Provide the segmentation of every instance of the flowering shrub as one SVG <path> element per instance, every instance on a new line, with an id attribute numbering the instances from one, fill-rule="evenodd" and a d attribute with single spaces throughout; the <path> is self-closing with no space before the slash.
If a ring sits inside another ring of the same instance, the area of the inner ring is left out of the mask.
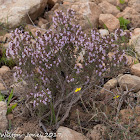
<path id="1" fill-rule="evenodd" d="M 16 29 L 12 34 L 11 43 L 10 41 L 9 47 L 6 52 L 7 57 L 12 57 L 15 61 L 17 65 L 17 70 L 15 74 L 17 78 L 21 77 L 27 81 L 33 91 L 27 96 L 33 97 L 34 102 L 34 106 L 38 105 L 41 103 L 45 104 L 51 100 L 51 98 L 63 97 L 68 94 L 73 90 L 82 85 L 87 84 L 94 80 L 96 82 L 100 81 L 100 78 L 107 73 L 109 73 L 126 64 L 126 59 L 124 56 L 124 51 L 121 49 L 119 49 L 122 42 L 122 37 L 127 37 L 128 34 L 125 33 L 121 30 L 117 30 L 114 35 L 110 36 L 106 36 L 102 37 L 96 29 L 92 29 L 90 35 L 86 35 L 82 30 L 80 25 L 73 24 L 75 11 L 69 9 L 65 15 L 62 11 L 56 12 L 54 19 L 53 17 L 54 30 L 47 30 L 43 36 L 39 31 L 36 33 L 37 37 L 34 41 L 32 36 L 28 32 L 24 32 L 18 29 Z M 110 60 L 108 53 L 113 51 L 115 53 Z"/>

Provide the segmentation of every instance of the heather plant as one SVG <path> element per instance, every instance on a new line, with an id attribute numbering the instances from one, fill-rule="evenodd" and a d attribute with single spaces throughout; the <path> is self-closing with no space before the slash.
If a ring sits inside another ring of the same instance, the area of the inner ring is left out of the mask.
<path id="1" fill-rule="evenodd" d="M 15 77 L 20 78 L 22 77 L 27 82 L 30 87 L 31 91 L 27 96 L 33 99 L 33 103 L 34 107 L 43 104 L 47 105 L 52 100 L 56 101 L 63 98 L 68 95 L 73 91 L 77 91 L 76 94 L 83 90 L 84 87 L 92 82 L 98 85 L 102 77 L 113 72 L 123 66 L 127 64 L 127 63 L 123 49 L 119 49 L 122 47 L 122 42 L 127 41 L 126 39 L 122 41 L 122 37 L 127 39 L 128 35 L 121 30 L 117 30 L 114 35 L 110 35 L 102 37 L 96 29 L 92 29 L 90 35 L 85 34 L 82 30 L 80 25 L 74 25 L 75 17 L 75 12 L 70 8 L 65 15 L 61 10 L 57 12 L 53 19 L 54 30 L 48 29 L 45 34 L 41 35 L 40 31 L 36 32 L 36 37 L 34 41 L 32 36 L 27 32 L 17 29 L 11 33 L 11 41 L 8 48 L 6 52 L 7 57 L 12 57 L 17 65 L 16 70 Z M 109 58 L 109 52 L 114 52 L 113 58 Z M 70 96 L 74 97 L 74 94 Z"/>

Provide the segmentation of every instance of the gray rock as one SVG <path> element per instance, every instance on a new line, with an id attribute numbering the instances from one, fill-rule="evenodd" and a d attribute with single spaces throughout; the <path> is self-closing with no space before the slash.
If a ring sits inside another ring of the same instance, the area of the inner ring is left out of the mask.
<path id="1" fill-rule="evenodd" d="M 99 29 L 99 34 L 100 32 L 101 36 L 109 35 L 109 31 L 106 29 Z"/>
<path id="2" fill-rule="evenodd" d="M 19 25 L 24 22 L 30 22 L 29 16 L 32 20 L 34 20 L 43 13 L 45 8 L 47 4 L 47 0 L 17 0 L 19 1 L 15 0 L 0 0 L 0 21 L 1 23 L 8 24 L 10 28 L 15 27 Z"/>

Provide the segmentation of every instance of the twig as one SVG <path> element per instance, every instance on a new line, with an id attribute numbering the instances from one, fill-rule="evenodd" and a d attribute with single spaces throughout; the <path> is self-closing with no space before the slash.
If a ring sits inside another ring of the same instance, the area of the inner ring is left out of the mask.
<path id="1" fill-rule="evenodd" d="M 30 112 L 32 116 L 34 116 L 32 110 L 30 109 L 28 104 L 27 103 L 30 98 L 28 98 L 25 102 L 26 107 Z"/>
<path id="2" fill-rule="evenodd" d="M 29 15 L 27 11 L 27 15 L 29 19 L 33 25 L 34 26 L 36 26 Z"/>
<path id="3" fill-rule="evenodd" d="M 127 91 L 124 91 L 124 93 L 121 97 L 119 101 L 119 104 L 117 108 L 116 120 L 118 118 L 119 114 L 119 112 L 121 108 L 123 101 L 124 97 L 132 90 L 134 89 L 132 89 L 128 90 L 127 86 L 126 89 L 127 87 Z"/>
<path id="4" fill-rule="evenodd" d="M 106 89 L 100 86 L 94 84 L 94 86 L 99 87 L 97 88 L 104 89 L 106 91 L 111 92 L 109 93 L 115 94 L 113 92 Z"/>
<path id="5" fill-rule="evenodd" d="M 56 117 L 56 122 L 57 124 L 59 114 L 62 107 L 62 104 L 60 104 Z"/>
<path id="6" fill-rule="evenodd" d="M 70 92 L 65 98 L 62 99 L 61 97 L 56 103 L 55 102 L 54 109 L 62 102 L 70 97 L 70 96 L 75 92 L 74 91 Z M 49 112 L 40 118 L 42 120 L 49 115 L 50 115 L 50 110 Z"/>
<path id="7" fill-rule="evenodd" d="M 67 107 L 66 113 L 65 114 L 61 120 L 55 125 L 56 127 L 56 129 L 58 129 L 60 125 L 61 124 L 62 124 L 69 115 L 71 109 L 73 105 L 74 104 L 81 98 L 79 97 L 83 95 L 84 92 L 85 94 L 85 91 L 91 87 L 91 84 L 80 93 L 78 94 L 81 94 L 74 99 L 72 100 L 71 101 Z"/>
<path id="8" fill-rule="evenodd" d="M 84 103 L 81 96 L 80 97 L 81 101 L 87 113 L 89 114 L 89 112 Z"/>
<path id="9" fill-rule="evenodd" d="M 81 124 L 79 114 L 79 110 L 77 108 L 76 111 L 78 122 L 80 129 L 80 130 L 83 135 L 82 127 L 81 129 Z"/>

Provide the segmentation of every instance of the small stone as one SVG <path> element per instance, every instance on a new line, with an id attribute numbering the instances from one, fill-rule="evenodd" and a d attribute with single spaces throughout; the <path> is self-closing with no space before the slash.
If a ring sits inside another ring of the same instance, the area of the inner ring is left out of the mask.
<path id="1" fill-rule="evenodd" d="M 91 129 L 91 131 L 87 133 L 87 137 L 91 139 L 89 140 L 98 140 L 107 139 L 107 129 L 104 125 L 100 124 L 96 125 L 93 129 L 92 131 Z"/>
<path id="2" fill-rule="evenodd" d="M 99 29 L 99 34 L 100 32 L 101 36 L 104 36 L 109 35 L 109 31 L 106 29 Z"/>
<path id="3" fill-rule="evenodd" d="M 36 35 L 37 30 L 38 32 L 39 30 L 42 36 L 46 31 L 46 30 L 32 25 L 28 24 L 27 26 L 26 24 L 25 30 L 31 32 L 34 38 L 38 37 Z"/>
<path id="4" fill-rule="evenodd" d="M 6 102 L 0 101 L 0 131 L 3 131 L 1 132 L 5 131 L 8 125 L 8 122 L 6 116 L 7 110 L 7 106 Z"/>
<path id="5" fill-rule="evenodd" d="M 131 73 L 135 75 L 140 77 L 140 63 L 136 64 L 134 64 L 131 68 Z"/>
<path id="6" fill-rule="evenodd" d="M 2 66 L 0 69 L 0 75 L 4 75 L 7 71 L 10 71 L 10 68 L 6 66 Z"/>
<path id="7" fill-rule="evenodd" d="M 66 127 L 60 126 L 57 131 L 57 135 L 56 140 L 88 140 L 88 138 L 87 138 L 82 134 L 75 131 Z"/>
<path id="8" fill-rule="evenodd" d="M 111 33 L 112 32 L 117 29 L 120 28 L 120 23 L 118 19 L 114 16 L 111 14 L 100 14 L 99 18 L 99 22 L 102 26 L 105 25 L 108 29 Z"/>
<path id="9" fill-rule="evenodd" d="M 38 26 L 41 28 L 43 27 L 41 26 L 45 24 L 49 22 L 47 20 L 40 17 L 38 22 Z"/>
<path id="10" fill-rule="evenodd" d="M 118 85 L 118 82 L 116 78 L 114 78 L 110 80 L 106 83 L 105 84 L 103 88 L 102 88 L 100 92 L 103 93 L 105 92 L 105 89 L 110 90 L 114 88 Z"/>
<path id="11" fill-rule="evenodd" d="M 4 87 L 3 83 L 0 83 L 0 91 L 5 90 L 6 90 L 5 85 Z"/>
<path id="12" fill-rule="evenodd" d="M 120 87 L 125 90 L 129 89 L 127 90 L 133 90 L 134 92 L 138 92 L 140 89 L 140 85 L 139 87 L 140 83 L 140 77 L 134 75 L 126 74 L 118 78 L 118 82 Z"/>

